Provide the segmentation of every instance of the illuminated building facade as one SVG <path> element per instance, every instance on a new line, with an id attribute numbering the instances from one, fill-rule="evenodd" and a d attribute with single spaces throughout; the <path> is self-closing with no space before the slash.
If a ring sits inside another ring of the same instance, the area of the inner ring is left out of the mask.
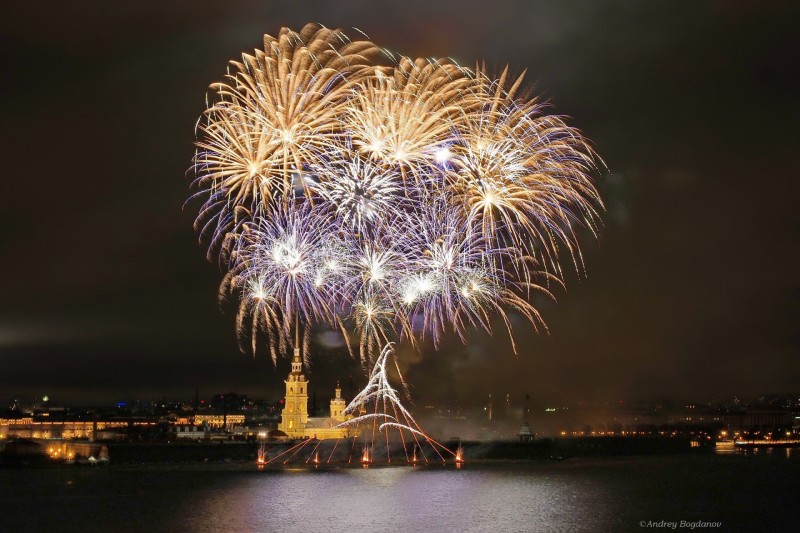
<path id="1" fill-rule="evenodd" d="M 107 440 L 123 437 L 126 430 L 133 428 L 156 428 L 158 424 L 154 421 L 104 420 L 92 421 L 60 421 L 36 420 L 30 417 L 15 419 L 6 419 L 0 418 L 0 439 L 10 438 L 49 439 L 74 439 Z"/>
<path id="2" fill-rule="evenodd" d="M 228 429 L 241 426 L 245 423 L 245 416 L 242 414 L 229 414 L 225 415 L 209 414 L 197 414 L 194 418 L 194 425 L 204 425 L 211 429 Z"/>
<path id="3" fill-rule="evenodd" d="M 337 383 L 335 396 L 330 403 L 330 417 L 309 417 L 307 408 L 308 402 L 308 389 L 309 383 L 303 373 L 302 362 L 299 349 L 295 349 L 290 373 L 285 381 L 286 386 L 285 405 L 281 414 L 281 421 L 278 426 L 279 430 L 291 438 L 337 439 L 352 436 L 352 430 L 334 427 L 348 419 L 344 414 L 346 403 L 341 394 L 341 389 Z"/>

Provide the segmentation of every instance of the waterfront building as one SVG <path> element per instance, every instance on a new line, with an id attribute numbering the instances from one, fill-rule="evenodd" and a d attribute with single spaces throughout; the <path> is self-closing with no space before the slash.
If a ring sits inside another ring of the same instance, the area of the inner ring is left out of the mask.
<path id="1" fill-rule="evenodd" d="M 291 438 L 337 439 L 352 436 L 353 432 L 348 428 L 341 428 L 335 427 L 350 418 L 344 414 L 346 403 L 341 394 L 341 388 L 337 382 L 335 396 L 330 403 L 330 417 L 308 417 L 308 390 L 309 384 L 303 372 L 302 363 L 299 349 L 295 349 L 290 373 L 285 381 L 286 389 L 285 404 L 281 414 L 281 420 L 277 429 Z"/>
<path id="2" fill-rule="evenodd" d="M 172 428 L 174 435 L 177 440 L 205 440 L 207 433 L 197 426 L 193 425 L 182 425 L 174 425 Z"/>
<path id="3" fill-rule="evenodd" d="M 245 421 L 245 415 L 241 414 L 228 414 L 224 415 L 212 414 L 197 414 L 194 418 L 194 425 L 204 425 L 210 429 L 223 430 L 235 428 L 243 425 Z"/>
<path id="4" fill-rule="evenodd" d="M 127 419 L 91 420 L 57 420 L 37 419 L 33 417 L 24 417 L 13 419 L 6 419 L 0 418 L 0 439 L 11 438 L 44 439 L 71 439 L 110 440 L 123 438 L 126 432 L 132 429 L 153 429 L 157 428 L 157 422 L 153 420 L 128 418 Z"/>

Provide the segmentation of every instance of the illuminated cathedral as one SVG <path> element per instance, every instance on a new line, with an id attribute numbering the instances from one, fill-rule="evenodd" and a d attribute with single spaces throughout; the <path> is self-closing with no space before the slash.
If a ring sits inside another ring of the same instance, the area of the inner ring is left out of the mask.
<path id="1" fill-rule="evenodd" d="M 303 372 L 300 350 L 295 348 L 291 366 L 291 371 L 285 382 L 286 386 L 285 405 L 281 414 L 281 421 L 278 426 L 279 430 L 291 438 L 337 439 L 352 436 L 353 432 L 352 428 L 340 428 L 334 427 L 352 417 L 344 414 L 346 404 L 341 395 L 341 388 L 338 383 L 335 392 L 335 396 L 330 403 L 330 417 L 309 417 L 307 409 L 308 401 L 308 382 Z"/>

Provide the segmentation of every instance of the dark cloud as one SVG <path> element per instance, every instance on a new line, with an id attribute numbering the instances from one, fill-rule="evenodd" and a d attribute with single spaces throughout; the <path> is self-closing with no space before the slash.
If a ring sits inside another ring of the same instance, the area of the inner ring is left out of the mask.
<path id="1" fill-rule="evenodd" d="M 797 6 L 779 2 L 493 2 L 336 2 L 321 6 L 308 2 L 140 2 L 124 4 L 86 1 L 21 3 L 6 7 L 0 24 L 3 172 L 0 218 L 0 366 L 0 398 L 26 391 L 56 390 L 70 397 L 158 393 L 191 396 L 195 387 L 211 392 L 237 389 L 261 395 L 276 394 L 284 368 L 273 370 L 266 355 L 255 359 L 237 352 L 231 309 L 216 302 L 217 268 L 207 263 L 191 228 L 192 214 L 184 211 L 195 119 L 203 111 L 205 88 L 224 73 L 226 61 L 259 45 L 263 33 L 316 20 L 330 26 L 357 27 L 391 50 L 414 55 L 451 56 L 467 64 L 479 59 L 497 67 L 511 62 L 552 105 L 587 133 L 613 173 L 600 184 L 609 210 L 600 243 L 585 239 L 586 279 L 571 275 L 557 305 L 542 305 L 550 336 L 536 336 L 527 328 L 518 328 L 519 355 L 514 356 L 501 330 L 493 340 L 477 334 L 468 348 L 454 341 L 404 361 L 417 396 L 475 401 L 492 391 L 566 398 L 632 395 L 714 396 L 800 389 L 797 310 L 798 274 L 797 156 Z M 349 362 L 335 336 L 323 335 L 313 372 L 321 387 L 358 372 L 358 364 Z"/>

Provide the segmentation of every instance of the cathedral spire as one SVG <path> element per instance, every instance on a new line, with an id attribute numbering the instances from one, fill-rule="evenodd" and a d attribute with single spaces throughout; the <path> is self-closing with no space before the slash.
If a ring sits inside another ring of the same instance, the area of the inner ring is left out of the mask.
<path id="1" fill-rule="evenodd" d="M 292 369 L 285 382 L 286 386 L 285 405 L 281 413 L 281 422 L 277 428 L 291 437 L 303 436 L 308 420 L 307 404 L 308 400 L 308 383 L 303 373 L 303 363 L 300 354 L 300 347 L 294 349 L 294 353 L 291 364 Z"/>
<path id="2" fill-rule="evenodd" d="M 302 374 L 302 368 L 303 364 L 300 355 L 300 348 L 294 348 L 294 354 L 291 365 L 292 367 L 292 374 Z"/>

